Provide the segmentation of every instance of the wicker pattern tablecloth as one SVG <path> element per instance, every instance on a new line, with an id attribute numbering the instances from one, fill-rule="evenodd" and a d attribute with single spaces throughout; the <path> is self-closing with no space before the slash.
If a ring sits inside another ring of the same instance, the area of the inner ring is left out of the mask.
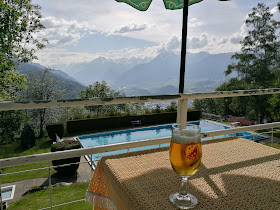
<path id="1" fill-rule="evenodd" d="M 202 151 L 203 153 L 202 162 L 197 173 L 190 178 L 189 183 L 189 192 L 195 195 L 199 201 L 199 205 L 194 209 L 265 209 L 280 209 L 280 150 L 239 138 L 226 138 L 224 139 L 203 142 Z M 133 152 L 114 156 L 104 157 L 99 161 L 88 189 L 87 195 L 87 199 L 96 206 L 95 210 L 100 206 L 114 209 L 111 201 L 113 201 L 118 210 L 147 210 L 155 209 L 166 210 L 177 209 L 169 203 L 169 195 L 179 189 L 180 185 L 180 178 L 172 169 L 169 160 L 168 147 L 138 152 Z"/>

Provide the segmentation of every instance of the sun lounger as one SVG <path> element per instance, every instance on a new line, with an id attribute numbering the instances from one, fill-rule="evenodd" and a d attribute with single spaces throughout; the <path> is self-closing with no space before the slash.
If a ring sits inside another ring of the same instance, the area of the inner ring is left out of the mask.
<path id="1" fill-rule="evenodd" d="M 133 126 L 138 125 L 142 125 L 142 124 L 141 120 L 133 120 L 135 121 L 131 121 L 131 123 Z"/>

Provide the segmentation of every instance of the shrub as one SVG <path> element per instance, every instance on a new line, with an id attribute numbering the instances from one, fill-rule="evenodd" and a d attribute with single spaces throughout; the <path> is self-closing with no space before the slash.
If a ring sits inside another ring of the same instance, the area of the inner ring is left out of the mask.
<path id="1" fill-rule="evenodd" d="M 20 136 L 21 133 L 20 132 L 22 124 L 24 117 L 24 112 L 22 111 L 0 111 L 0 145 L 9 144 L 16 140 L 17 137 Z"/>
<path id="2" fill-rule="evenodd" d="M 76 132 L 86 132 L 107 129 L 111 129 L 109 130 L 132 126 L 131 121 L 137 120 L 141 120 L 143 126 L 150 125 L 164 124 L 171 123 L 176 123 L 177 112 L 170 112 L 168 113 L 157 113 L 141 115 L 120 116 L 114 117 L 106 117 L 86 119 L 81 120 L 77 120 L 67 121 L 67 132 L 68 134 L 72 134 Z M 192 112 L 188 112 L 187 117 L 188 121 L 195 121 L 200 119 L 200 111 L 190 111 Z"/>
<path id="3" fill-rule="evenodd" d="M 27 124 L 25 124 L 23 131 L 22 131 L 20 139 L 21 139 L 21 143 L 22 147 L 26 148 L 30 148 L 34 146 L 35 146 L 35 134 L 32 128 Z"/>
<path id="4" fill-rule="evenodd" d="M 62 138 L 64 134 L 64 125 L 62 123 L 58 123 L 56 124 L 50 124 L 46 126 L 46 128 L 48 135 L 50 138 L 51 139 L 54 141 L 56 141 L 56 135 L 60 138 Z"/>
<path id="5" fill-rule="evenodd" d="M 81 145 L 79 141 L 73 140 L 64 140 L 64 141 L 51 145 L 51 152 L 62 151 L 66 150 L 77 149 L 81 148 Z M 77 170 L 79 166 L 79 164 L 72 164 L 72 165 L 55 168 L 55 169 L 57 172 L 66 176 L 73 175 Z M 80 162 L 80 157 L 72 157 L 74 158 L 70 158 L 58 160 L 53 160 L 52 162 L 53 166 L 56 166 L 66 164 L 75 163 Z"/>

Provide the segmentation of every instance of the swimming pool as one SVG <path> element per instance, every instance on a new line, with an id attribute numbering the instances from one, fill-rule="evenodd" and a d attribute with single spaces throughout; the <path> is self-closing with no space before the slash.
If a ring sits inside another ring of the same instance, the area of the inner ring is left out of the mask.
<path id="1" fill-rule="evenodd" d="M 15 189 L 15 185 L 10 185 L 12 186 L 2 187 L 1 186 L 1 191 L 2 201 L 5 201 L 10 200 L 14 198 Z"/>
<path id="2" fill-rule="evenodd" d="M 87 148 L 97 146 L 106 145 L 125 142 L 129 142 L 147 139 L 155 139 L 167 137 L 171 137 L 172 128 L 172 124 L 167 124 L 169 125 L 164 125 L 147 127 L 141 128 L 124 130 L 95 134 L 83 136 L 78 137 L 78 139 L 81 143 L 84 148 Z M 206 120 L 192 122 L 189 124 L 198 124 L 201 128 L 201 132 L 205 132 L 217 130 L 222 130 L 230 128 L 230 127 L 221 124 Z M 108 152 L 106 153 L 93 155 L 93 159 L 98 159 L 102 156 L 107 155 L 117 154 L 127 152 L 127 150 L 120 150 L 118 151 Z M 135 151 L 154 148 L 158 148 L 158 145 L 152 145 L 154 146 L 149 146 L 130 149 L 129 151 Z M 253 135 L 247 132 L 243 132 L 236 135 L 241 137 L 244 136 Z M 233 134 L 227 134 L 229 135 L 224 135 L 213 137 L 216 138 L 221 138 L 226 137 L 233 136 Z M 208 137 L 209 138 L 202 138 L 202 141 L 213 139 Z M 254 136 L 243 137 L 249 139 L 250 139 Z M 169 146 L 169 144 L 163 144 L 160 146 Z"/>

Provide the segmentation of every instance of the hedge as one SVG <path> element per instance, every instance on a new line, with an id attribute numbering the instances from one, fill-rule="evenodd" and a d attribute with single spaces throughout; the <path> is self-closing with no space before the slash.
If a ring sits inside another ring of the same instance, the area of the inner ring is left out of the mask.
<path id="1" fill-rule="evenodd" d="M 174 123 L 176 122 L 177 112 L 170 112 L 168 113 L 164 113 L 152 114 L 133 116 L 121 116 L 113 117 L 93 118 L 89 119 L 77 120 L 67 121 L 67 132 L 68 134 L 80 132 L 85 132 L 97 130 L 110 129 L 116 129 L 121 128 L 128 127 L 132 126 L 131 121 L 140 120 L 141 120 L 142 124 L 142 126 L 151 125 Z M 190 121 L 195 121 L 200 119 L 200 111 L 189 111 L 187 117 L 189 122 Z"/>
<path id="2" fill-rule="evenodd" d="M 79 141 L 73 140 L 65 140 L 52 145 L 51 146 L 51 152 L 62 151 L 66 150 L 77 149 L 81 148 L 81 145 Z M 71 164 L 73 165 L 59 167 L 54 169 L 57 171 L 57 172 L 66 176 L 70 176 L 74 174 L 77 170 L 79 166 L 79 164 Z M 53 166 L 57 166 L 67 164 L 80 162 L 80 157 L 75 157 L 71 158 L 57 160 L 53 160 L 52 162 Z"/>
<path id="3" fill-rule="evenodd" d="M 54 141 L 56 141 L 56 135 L 60 138 L 62 138 L 64 134 L 64 125 L 61 123 L 57 123 L 55 124 L 50 124 L 46 126 L 46 128 L 48 135 L 50 138 L 51 139 Z"/>

